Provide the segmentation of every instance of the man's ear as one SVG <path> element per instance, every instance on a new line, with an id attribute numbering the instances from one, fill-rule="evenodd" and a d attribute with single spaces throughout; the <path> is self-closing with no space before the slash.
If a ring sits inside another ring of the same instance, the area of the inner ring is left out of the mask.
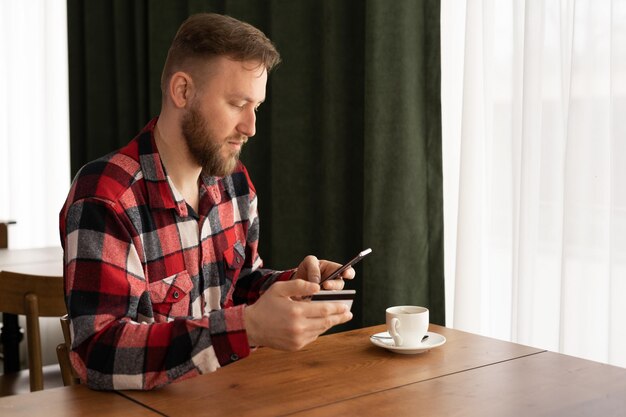
<path id="1" fill-rule="evenodd" d="M 187 106 L 193 94 L 193 81 L 188 73 L 180 71 L 173 74 L 170 78 L 169 85 L 169 94 L 174 105 L 178 108 L 183 108 Z"/>

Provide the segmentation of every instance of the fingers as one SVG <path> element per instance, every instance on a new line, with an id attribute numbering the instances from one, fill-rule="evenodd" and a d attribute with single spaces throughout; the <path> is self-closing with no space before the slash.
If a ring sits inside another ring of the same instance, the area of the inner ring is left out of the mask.
<path id="1" fill-rule="evenodd" d="M 328 280 L 323 283 L 322 286 L 324 290 L 342 290 L 344 287 L 345 282 L 341 279 L 335 279 L 333 280 Z"/>
<path id="2" fill-rule="evenodd" d="M 307 318 L 322 318 L 330 316 L 340 315 L 344 315 L 350 312 L 349 308 L 346 304 L 339 302 L 303 302 L 301 307 L 303 316 Z"/>
<path id="3" fill-rule="evenodd" d="M 341 278 L 346 279 L 352 279 L 354 278 L 356 274 L 355 270 L 351 267 L 341 273 Z"/>
<path id="4" fill-rule="evenodd" d="M 319 291 L 321 287 L 316 283 L 307 281 L 300 279 L 295 279 L 295 280 L 276 282 L 270 288 L 276 295 L 286 297 L 301 297 L 299 298 L 310 296 Z"/>
<path id="5" fill-rule="evenodd" d="M 321 279 L 320 262 L 315 256 L 310 255 L 305 257 L 298 267 L 294 278 L 317 283 L 319 283 Z"/>
<path id="6" fill-rule="evenodd" d="M 298 350 L 317 339 L 318 336 L 335 326 L 346 322 L 352 319 L 352 315 L 346 305 L 338 303 L 306 302 L 298 302 L 298 312 L 292 318 L 299 317 L 299 319 L 294 320 L 287 333 L 291 341 L 289 346 L 289 350 Z"/>
<path id="7" fill-rule="evenodd" d="M 349 310 L 339 314 L 335 314 L 317 317 L 309 317 L 303 322 L 302 322 L 298 332 L 298 337 L 294 337 L 295 340 L 306 341 L 303 342 L 301 347 L 311 342 L 331 328 L 346 322 L 352 319 L 352 315 Z"/>
<path id="8" fill-rule="evenodd" d="M 353 279 L 355 276 L 355 270 L 351 267 L 346 270 L 342 272 L 339 279 L 335 279 L 329 280 L 324 281 L 322 285 L 324 290 L 342 290 L 344 287 L 344 283 L 343 279 Z M 341 265 L 337 263 L 324 260 L 320 260 L 320 268 L 323 278 L 328 276 L 341 267 Z"/>
<path id="9" fill-rule="evenodd" d="M 320 310 L 316 313 L 311 313 L 314 315 L 309 316 L 309 324 L 312 330 L 320 334 L 335 326 L 346 322 L 352 319 L 352 314 L 345 304 L 338 303 L 310 303 L 313 304 L 328 304 L 324 306 L 320 306 Z"/>
<path id="10" fill-rule="evenodd" d="M 327 277 L 342 266 L 341 264 L 335 262 L 324 260 L 318 260 L 315 256 L 309 255 L 301 262 L 296 271 L 294 278 L 316 283 L 320 282 L 322 277 Z M 335 284 L 329 280 L 324 282 L 324 288 L 333 290 L 342 289 L 344 284 L 339 279 Z M 354 269 L 351 267 L 341 273 L 340 277 L 343 279 L 353 279 L 356 273 Z M 330 282 L 329 285 L 325 283 Z"/>
<path id="11" fill-rule="evenodd" d="M 319 266 L 321 273 L 322 277 L 327 277 L 342 266 L 341 264 L 335 262 L 324 260 L 319 260 Z M 355 276 L 355 270 L 351 267 L 341 273 L 341 278 L 346 279 L 353 279 Z"/>
<path id="12" fill-rule="evenodd" d="M 298 350 L 314 340 L 321 334 L 332 327 L 350 320 L 352 316 L 347 305 L 341 303 L 327 302 L 294 301 L 294 298 L 311 295 L 319 290 L 319 284 L 298 280 L 274 283 L 255 303 L 244 308 L 244 318 L 249 344 L 254 345 L 263 345 L 285 350 Z"/>

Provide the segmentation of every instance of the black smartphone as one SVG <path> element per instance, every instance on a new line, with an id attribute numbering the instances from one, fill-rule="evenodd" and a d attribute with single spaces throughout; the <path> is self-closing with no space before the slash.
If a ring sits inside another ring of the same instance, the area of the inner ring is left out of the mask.
<path id="1" fill-rule="evenodd" d="M 366 256 L 372 252 L 371 247 L 362 251 L 355 257 L 345 264 L 343 265 L 327 277 L 322 279 L 319 284 L 321 285 L 325 281 L 338 278 L 340 274 L 360 261 Z"/>

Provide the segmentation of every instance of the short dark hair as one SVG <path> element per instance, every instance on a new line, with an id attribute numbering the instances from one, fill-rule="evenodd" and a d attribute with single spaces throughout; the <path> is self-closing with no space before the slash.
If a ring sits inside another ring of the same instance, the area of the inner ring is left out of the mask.
<path id="1" fill-rule="evenodd" d="M 262 31 L 249 24 L 225 15 L 209 13 L 201 13 L 192 15 L 184 21 L 177 32 L 168 52 L 161 79 L 161 85 L 163 92 L 167 82 L 174 73 L 185 68 L 191 63 L 208 60 L 220 56 L 226 56 L 237 61 L 256 61 L 265 67 L 268 73 L 280 62 L 280 56 L 275 47 Z"/>

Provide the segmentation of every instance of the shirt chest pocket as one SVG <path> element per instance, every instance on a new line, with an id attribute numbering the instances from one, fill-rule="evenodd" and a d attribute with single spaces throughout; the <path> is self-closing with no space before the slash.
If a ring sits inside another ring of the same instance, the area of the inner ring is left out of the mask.
<path id="1" fill-rule="evenodd" d="M 169 277 L 149 284 L 150 292 L 150 299 L 151 299 L 155 322 L 165 322 L 174 320 L 176 318 L 185 318 L 190 316 L 190 293 L 193 287 L 193 284 L 187 271 L 185 270 Z"/>

